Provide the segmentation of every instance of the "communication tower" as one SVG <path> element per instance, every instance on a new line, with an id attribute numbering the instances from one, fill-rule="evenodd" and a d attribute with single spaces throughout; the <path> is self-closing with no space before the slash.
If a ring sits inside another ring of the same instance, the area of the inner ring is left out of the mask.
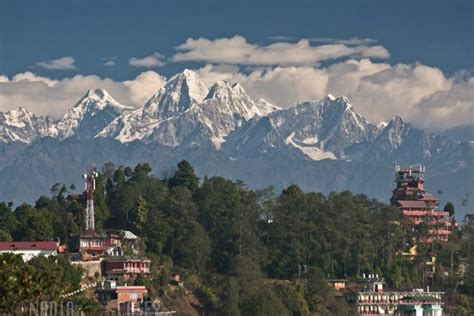
<path id="1" fill-rule="evenodd" d="M 94 210 L 94 192 L 96 187 L 96 183 L 95 181 L 98 176 L 98 172 L 93 168 L 89 168 L 83 176 L 85 183 L 85 187 L 87 203 L 86 212 L 86 233 L 95 233 Z"/>

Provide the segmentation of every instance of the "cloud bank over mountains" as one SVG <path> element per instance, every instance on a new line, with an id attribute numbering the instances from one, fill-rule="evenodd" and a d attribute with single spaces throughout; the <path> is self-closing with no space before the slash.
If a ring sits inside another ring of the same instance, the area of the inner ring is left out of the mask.
<path id="1" fill-rule="evenodd" d="M 11 78 L 0 76 L 0 111 L 5 111 L 17 108 L 21 106 L 37 114 L 44 115 L 50 115 L 57 118 L 64 114 L 84 93 L 91 89 L 103 88 L 110 92 L 121 103 L 138 107 L 143 105 L 148 99 L 152 95 L 164 84 L 165 78 L 157 73 L 152 71 L 141 72 L 135 79 L 123 81 L 115 81 L 109 78 L 101 78 L 95 75 L 78 75 L 60 80 L 54 80 L 36 75 L 30 72 L 20 73 Z"/>
<path id="2" fill-rule="evenodd" d="M 436 130 L 472 123 L 474 119 L 474 77 L 467 75 L 449 77 L 438 68 L 421 64 L 391 64 L 386 61 L 391 54 L 374 40 L 357 38 L 345 40 L 318 38 L 293 41 L 289 39 L 277 38 L 269 45 L 250 43 L 241 35 L 228 38 L 212 39 L 189 39 L 176 47 L 176 53 L 167 60 L 174 63 L 195 62 L 199 65 L 195 69 L 209 86 L 220 79 L 231 83 L 240 82 L 253 97 L 266 99 L 272 103 L 285 108 L 290 107 L 301 101 L 321 98 L 328 94 L 347 95 L 360 113 L 374 122 L 385 121 L 397 114 L 401 114 L 410 121 L 421 127 Z M 60 80 L 55 80 L 28 72 L 20 73 L 10 78 L 0 75 L 0 110 L 4 111 L 22 106 L 38 114 L 60 116 L 89 89 L 104 88 L 120 103 L 140 107 L 163 85 L 167 78 L 157 72 L 149 70 L 141 73 L 136 78 L 125 81 L 116 81 L 110 78 L 102 78 L 96 75 L 78 75 Z M 157 52 L 147 57 L 130 57 L 129 64 L 136 67 L 149 68 L 163 66 L 166 58 Z M 36 64 L 47 69 L 66 69 L 75 65 L 71 56 Z"/>
<path id="3" fill-rule="evenodd" d="M 390 56 L 387 50 L 382 46 L 361 45 L 358 41 L 356 46 L 350 46 L 346 44 L 339 43 L 327 44 L 316 46 L 312 46 L 309 40 L 305 39 L 299 41 L 295 43 L 287 42 L 278 42 L 265 46 L 248 43 L 244 37 L 240 36 L 235 36 L 231 38 L 223 38 L 212 40 L 201 38 L 196 40 L 191 38 L 187 39 L 185 43 L 177 46 L 178 53 L 173 56 L 173 61 L 198 61 L 217 64 L 256 65 L 314 65 L 327 60 L 332 60 L 345 57 L 353 57 L 376 58 L 384 59 Z"/>

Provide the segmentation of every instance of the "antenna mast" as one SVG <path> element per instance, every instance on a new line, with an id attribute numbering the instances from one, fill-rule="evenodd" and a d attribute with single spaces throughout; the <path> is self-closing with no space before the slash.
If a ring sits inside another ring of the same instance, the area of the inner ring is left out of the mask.
<path id="1" fill-rule="evenodd" d="M 98 174 L 95 168 L 89 168 L 83 176 L 85 180 L 85 186 L 87 203 L 86 214 L 86 233 L 95 233 L 94 210 L 94 192 L 96 187 L 95 180 L 97 178 Z"/>

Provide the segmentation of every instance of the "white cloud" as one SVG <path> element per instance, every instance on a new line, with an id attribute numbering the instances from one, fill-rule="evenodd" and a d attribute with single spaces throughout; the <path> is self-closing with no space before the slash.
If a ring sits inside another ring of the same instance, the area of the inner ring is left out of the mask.
<path id="1" fill-rule="evenodd" d="M 104 62 L 104 66 L 110 67 L 114 67 L 116 64 L 117 57 L 115 56 L 111 56 L 113 57 L 103 57 L 102 59 Z"/>
<path id="2" fill-rule="evenodd" d="M 316 46 L 312 46 L 310 41 L 305 39 L 299 41 L 295 43 L 285 42 L 276 42 L 266 46 L 262 46 L 248 43 L 244 37 L 237 35 L 231 38 L 222 38 L 211 40 L 204 38 L 194 39 L 190 38 L 183 44 L 177 46 L 178 53 L 173 56 L 172 61 L 199 61 L 220 64 L 253 65 L 314 65 L 326 60 L 332 60 L 340 58 L 357 57 L 384 58 L 388 58 L 390 53 L 382 46 L 369 46 L 365 43 L 352 46 L 341 43 L 335 43 Z M 360 42 L 360 39 L 353 39 L 352 45 L 356 40 Z"/>
<path id="3" fill-rule="evenodd" d="M 40 82 L 44 83 L 48 86 L 51 87 L 55 85 L 58 81 L 56 80 L 50 79 L 46 77 L 39 76 L 31 72 L 23 72 L 25 73 L 21 73 L 14 75 L 10 81 L 5 75 L 5 82 L 11 81 L 12 82 L 19 82 L 23 81 L 28 82 Z"/>
<path id="4" fill-rule="evenodd" d="M 130 58 L 129 61 L 129 65 L 136 67 L 150 68 L 163 66 L 166 64 L 163 60 L 164 58 L 165 57 L 160 54 L 156 52 L 151 55 L 142 58 L 134 57 Z"/>
<path id="5" fill-rule="evenodd" d="M 102 88 L 107 90 L 117 101 L 123 104 L 138 107 L 143 106 L 144 102 L 163 86 L 166 79 L 162 76 L 152 71 L 148 71 L 138 75 L 135 79 L 121 82 L 113 80 L 109 78 L 103 78 L 93 75 L 78 75 L 60 80 L 53 80 L 43 77 L 38 76 L 30 72 L 17 74 L 10 79 L 5 76 L 0 76 L 0 111 L 5 111 L 17 108 L 21 106 L 41 115 L 50 115 L 54 117 L 59 117 L 70 108 L 90 89 Z"/>
<path id="6" fill-rule="evenodd" d="M 317 37 L 313 38 L 308 39 L 310 42 L 319 43 L 334 43 L 348 45 L 368 45 L 372 44 L 377 43 L 377 41 L 373 39 L 367 38 L 360 38 L 356 37 L 349 39 L 323 38 L 325 37 Z"/>
<path id="7" fill-rule="evenodd" d="M 129 94 L 129 98 L 132 104 L 136 106 L 143 106 L 148 99 L 160 89 L 166 82 L 166 78 L 153 71 L 147 71 L 140 74 L 133 80 L 128 80 L 122 82 L 124 86 L 128 88 Z"/>
<path id="8" fill-rule="evenodd" d="M 75 60 L 73 57 L 67 56 L 69 57 L 63 57 L 56 59 L 44 61 L 36 63 L 36 66 L 46 69 L 51 70 L 76 70 L 77 68 L 74 64 Z"/>
<path id="9" fill-rule="evenodd" d="M 422 126 L 435 130 L 440 130 L 455 126 L 470 124 L 474 124 L 474 78 L 472 77 L 467 79 L 459 81 L 453 81 L 450 89 L 436 92 L 428 97 L 422 99 L 415 108 L 412 116 L 415 121 Z"/>

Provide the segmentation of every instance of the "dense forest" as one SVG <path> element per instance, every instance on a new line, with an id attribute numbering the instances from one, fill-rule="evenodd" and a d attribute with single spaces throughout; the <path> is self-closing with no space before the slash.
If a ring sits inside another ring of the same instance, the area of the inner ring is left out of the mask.
<path id="1" fill-rule="evenodd" d="M 402 254 L 427 231 L 422 227 L 414 227 L 403 218 L 397 209 L 363 195 L 355 195 L 348 191 L 326 195 L 320 193 L 303 192 L 296 184 L 276 193 L 271 187 L 256 191 L 248 189 L 244 183 L 217 177 L 199 179 L 188 161 L 181 161 L 175 169 L 160 177 L 153 175 L 148 164 L 139 164 L 133 168 L 106 163 L 99 172 L 95 197 L 97 230 L 114 229 L 130 230 L 141 238 L 143 251 L 152 261 L 152 278 L 135 280 L 147 286 L 152 297 L 161 299 L 164 304 L 179 309 L 190 292 L 199 302 L 192 305 L 199 313 L 234 315 L 342 315 L 350 313 L 350 307 L 328 287 L 326 279 L 341 278 L 356 280 L 364 273 L 377 273 L 385 277 L 388 287 L 400 289 L 420 288 L 426 286 L 421 267 L 428 258 L 421 255 L 412 260 Z M 0 240 L 58 240 L 67 243 L 84 230 L 84 204 L 65 198 L 74 188 L 57 182 L 51 189 L 51 196 L 41 196 L 33 206 L 24 204 L 12 209 L 12 203 L 0 203 Z M 59 294 L 78 286 L 81 272 L 61 257 L 57 260 L 39 258 L 20 264 L 14 256 L 4 255 L 0 257 L 0 307 L 5 307 L 16 299 L 13 293 L 22 292 L 21 300 L 43 297 L 56 298 Z M 474 309 L 474 216 L 468 214 L 449 242 L 434 244 L 433 249 L 420 249 L 420 253 L 437 253 L 437 272 L 429 287 L 448 292 L 450 301 L 460 314 Z M 181 273 L 186 287 L 171 290 L 168 283 L 170 273 Z M 42 279 L 43 287 L 35 291 L 25 289 L 28 277 Z M 88 303 L 91 308 L 98 308 L 97 304 Z"/>

